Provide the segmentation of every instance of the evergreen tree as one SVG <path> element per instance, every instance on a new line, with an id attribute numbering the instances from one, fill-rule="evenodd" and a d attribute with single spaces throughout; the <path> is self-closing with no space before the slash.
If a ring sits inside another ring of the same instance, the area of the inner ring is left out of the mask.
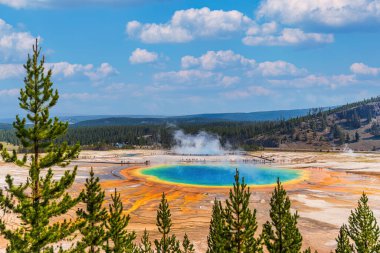
<path id="1" fill-rule="evenodd" d="M 185 232 L 184 239 L 182 245 L 183 248 L 182 253 L 195 253 L 194 246 L 190 241 L 186 233 Z"/>
<path id="2" fill-rule="evenodd" d="M 154 242 L 155 244 L 157 253 L 175 253 L 180 251 L 179 241 L 177 240 L 175 235 L 170 235 L 171 227 L 172 225 L 170 208 L 164 193 L 163 192 L 162 198 L 157 211 L 156 224 L 158 230 L 161 235 L 161 239 L 159 240 L 156 239 Z"/>
<path id="3" fill-rule="evenodd" d="M 94 176 L 92 167 L 90 173 L 90 178 L 86 178 L 85 188 L 82 192 L 82 202 L 86 205 L 86 209 L 78 209 L 77 214 L 82 223 L 80 229 L 79 229 L 82 236 L 82 241 L 78 242 L 77 249 L 80 252 L 87 252 L 91 253 L 100 252 L 100 250 L 104 245 L 105 241 L 107 237 L 105 229 L 105 223 L 108 215 L 106 209 L 102 207 L 104 200 L 105 193 L 103 192 L 99 183 L 99 178 Z"/>
<path id="4" fill-rule="evenodd" d="M 226 222 L 223 216 L 223 209 L 221 203 L 221 202 L 216 199 L 215 198 L 212 212 L 212 216 L 209 229 L 209 234 L 207 238 L 208 244 L 208 248 L 207 253 L 220 253 L 225 252 L 226 249 L 228 244 L 228 240 L 231 236 L 226 226 Z"/>
<path id="5" fill-rule="evenodd" d="M 52 244 L 68 238 L 77 228 L 76 221 L 61 220 L 57 223 L 53 221 L 65 214 L 79 202 L 79 198 L 71 197 L 67 191 L 72 185 L 75 179 L 77 167 L 71 172 L 67 171 L 57 180 L 53 179 L 52 165 L 64 167 L 69 165 L 70 161 L 78 156 L 79 150 L 79 144 L 71 147 L 64 143 L 56 144 L 57 139 L 65 134 L 68 128 L 68 123 L 59 122 L 58 118 L 51 119 L 49 113 L 51 108 L 55 106 L 59 98 L 58 91 L 53 89 L 53 84 L 51 80 L 52 70 L 45 72 L 44 65 L 45 61 L 44 56 L 40 57 L 41 50 L 36 39 L 36 43 L 33 47 L 33 56 L 29 55 L 25 65 L 26 75 L 24 81 L 25 87 L 20 90 L 19 104 L 21 108 L 27 112 L 27 119 L 16 116 L 16 120 L 13 124 L 16 135 L 23 147 L 30 155 L 26 154 L 23 159 L 19 160 L 15 151 L 10 155 L 6 149 L 2 149 L 2 156 L 5 162 L 12 162 L 21 167 L 29 170 L 28 179 L 23 183 L 15 186 L 13 177 L 7 174 L 6 179 L 7 186 L 5 192 L 0 190 L 0 206 L 2 210 L 16 216 L 21 220 L 16 229 L 11 228 L 4 218 L 0 220 L 0 233 L 8 241 L 7 252 L 53 252 Z M 47 172 L 42 175 L 42 171 Z"/>
<path id="6" fill-rule="evenodd" d="M 271 206 L 270 213 L 271 222 L 266 222 L 263 227 L 263 234 L 264 242 L 268 251 L 272 253 L 300 252 L 302 245 L 302 237 L 297 227 L 297 221 L 298 217 L 299 217 L 297 213 L 293 214 L 290 212 L 291 204 L 290 200 L 285 190 L 282 185 L 278 178 L 276 188 L 275 188 L 271 198 L 270 205 Z"/>
<path id="7" fill-rule="evenodd" d="M 107 241 L 106 252 L 121 253 L 128 252 L 132 252 L 134 248 L 134 244 L 133 242 L 137 236 L 134 232 L 130 233 L 126 230 L 130 220 L 130 216 L 128 214 L 127 216 L 123 214 L 123 205 L 120 198 L 120 194 L 115 189 L 114 194 L 110 196 L 112 201 L 109 207 L 109 215 L 107 221 L 105 225 L 107 230 Z M 110 242 L 112 242 L 113 246 L 110 246 Z"/>
<path id="8" fill-rule="evenodd" d="M 144 233 L 141 239 L 141 244 L 140 244 L 138 252 L 141 253 L 154 253 L 153 249 L 152 251 L 152 246 L 149 238 L 149 234 L 145 228 Z"/>
<path id="9" fill-rule="evenodd" d="M 368 205 L 368 198 L 364 192 L 358 202 L 358 206 L 353 212 L 352 210 L 348 220 L 349 223 L 348 228 L 348 234 L 354 243 L 354 247 L 357 252 L 361 253 L 365 253 L 380 252 L 380 244 L 379 240 L 380 234 L 380 229 L 372 211 Z"/>
<path id="10" fill-rule="evenodd" d="M 229 243 L 228 248 L 228 252 L 246 253 L 262 252 L 261 238 L 257 239 L 254 237 L 258 227 L 256 219 L 256 208 L 252 212 L 249 207 L 249 202 L 251 193 L 244 181 L 244 176 L 241 182 L 240 181 L 238 170 L 236 168 L 235 180 L 233 188 L 229 193 L 229 197 L 226 201 L 226 206 L 223 211 L 223 215 L 226 221 L 227 227 L 230 233 L 230 238 L 225 238 Z"/>
<path id="11" fill-rule="evenodd" d="M 310 247 L 308 248 L 307 249 L 302 252 L 304 253 L 311 253 L 312 251 Z M 319 252 L 315 250 L 314 253 L 318 253 Z"/>
<path id="12" fill-rule="evenodd" d="M 355 132 L 355 140 L 357 143 L 360 139 L 360 136 L 358 132 Z"/>
<path id="13" fill-rule="evenodd" d="M 336 240 L 337 244 L 337 249 L 336 247 L 335 253 L 350 253 L 354 252 L 352 245 L 350 243 L 349 236 L 347 230 L 347 226 L 345 225 L 343 225 L 340 229 L 338 237 Z"/>

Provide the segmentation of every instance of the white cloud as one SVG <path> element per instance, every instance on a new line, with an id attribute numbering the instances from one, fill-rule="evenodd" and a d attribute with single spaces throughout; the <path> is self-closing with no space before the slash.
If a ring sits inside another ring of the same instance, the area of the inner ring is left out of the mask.
<path id="1" fill-rule="evenodd" d="M 351 69 L 352 73 L 362 75 L 368 75 L 377 76 L 379 73 L 380 75 L 380 68 L 370 67 L 369 66 L 364 64 L 365 63 L 355 63 L 350 66 L 350 71 Z"/>
<path id="2" fill-rule="evenodd" d="M 306 69 L 301 69 L 290 63 L 283 61 L 276 61 L 270 62 L 270 61 L 259 63 L 254 60 L 235 53 L 231 50 L 209 51 L 199 57 L 189 56 L 182 57 L 181 62 L 181 66 L 186 69 L 195 68 L 208 71 L 221 70 L 232 70 L 239 71 L 241 75 L 247 75 L 251 77 L 254 75 L 259 74 L 265 76 L 296 76 L 303 75 L 307 73 Z"/>
<path id="3" fill-rule="evenodd" d="M 243 42 L 245 45 L 254 46 L 262 45 L 267 46 L 283 46 L 305 44 L 313 44 L 330 43 L 334 42 L 334 34 L 312 33 L 306 33 L 300 29 L 296 28 L 284 28 L 280 33 L 276 34 L 270 34 L 266 32 L 252 30 L 248 30 L 247 36 L 243 38 Z M 270 32 L 274 32 L 273 30 Z"/>
<path id="4" fill-rule="evenodd" d="M 0 57 L 5 61 L 12 61 L 22 59 L 26 59 L 28 52 L 31 52 L 32 46 L 35 42 L 35 37 L 28 32 L 20 32 L 15 30 L 11 25 L 6 23 L 4 20 L 0 19 Z M 37 37 L 40 41 L 41 41 L 41 38 Z"/>
<path id="5" fill-rule="evenodd" d="M 286 0 L 263 0 L 258 10 L 257 16 L 267 19 L 275 19 L 284 24 L 297 24 L 313 23 L 336 27 L 340 27 L 352 24 L 368 21 L 380 21 L 380 0 Z"/>
<path id="6" fill-rule="evenodd" d="M 240 82 L 240 78 L 235 76 L 223 76 L 221 80 L 222 86 L 226 87 L 236 84 Z"/>
<path id="7" fill-rule="evenodd" d="M 102 63 L 96 70 L 92 64 L 83 65 L 81 64 L 72 64 L 68 62 L 58 62 L 56 63 L 45 63 L 45 71 L 52 69 L 53 75 L 54 77 L 58 76 L 62 76 L 66 78 L 83 75 L 89 78 L 94 81 L 99 81 L 111 75 L 118 73 L 116 69 L 107 63 Z M 26 71 L 22 64 L 0 64 L 0 80 L 15 78 L 21 78 L 25 75 Z"/>
<path id="8" fill-rule="evenodd" d="M 93 70 L 93 65 L 91 64 L 84 65 L 80 64 L 73 64 L 66 62 L 58 62 L 56 63 L 47 63 L 46 65 L 46 69 L 52 69 L 53 75 L 62 75 L 65 77 L 70 77 L 75 75 L 79 73 L 82 73 Z"/>
<path id="9" fill-rule="evenodd" d="M 299 28 L 293 27 L 284 27 L 273 21 L 265 23 L 258 23 L 242 13 L 235 10 L 230 11 L 214 10 L 205 7 L 200 9 L 189 9 L 176 11 L 169 22 L 160 24 L 154 23 L 149 23 L 143 24 L 136 20 L 128 22 L 126 26 L 126 32 L 130 38 L 136 38 L 145 43 L 162 43 L 166 42 L 177 43 L 182 43 L 189 42 L 196 39 L 209 38 L 223 38 L 235 36 L 245 33 L 247 35 L 241 40 L 245 45 L 256 46 L 260 45 L 275 46 L 281 46 L 305 44 L 317 44 L 330 43 L 334 42 L 334 35 L 327 33 L 306 32 Z"/>
<path id="10" fill-rule="evenodd" d="M 268 96 L 273 94 L 274 93 L 270 90 L 264 87 L 260 86 L 251 86 L 247 88 L 240 90 L 236 90 L 222 93 L 221 95 L 226 98 L 231 100 L 240 99 L 246 98 L 254 96 Z"/>
<path id="11" fill-rule="evenodd" d="M 357 80 L 354 75 L 343 75 L 345 74 L 338 75 L 334 75 L 328 76 L 311 74 L 306 76 L 302 77 L 295 78 L 290 80 L 268 80 L 269 83 L 277 85 L 300 88 L 318 87 L 322 87 L 324 86 L 328 88 L 334 89 L 338 87 L 344 86 L 357 83 Z"/>
<path id="12" fill-rule="evenodd" d="M 205 80 L 210 79 L 216 75 L 212 72 L 208 71 L 192 70 L 180 70 L 182 71 L 177 71 L 163 72 L 157 73 L 154 75 L 154 79 L 158 81 L 169 81 L 179 83 L 187 83 L 191 81 L 198 80 Z"/>
<path id="13" fill-rule="evenodd" d="M 237 54 L 230 50 L 224 51 L 209 51 L 201 56 L 197 58 L 192 56 L 184 56 L 181 60 L 181 64 L 183 68 L 187 68 L 199 66 L 203 69 L 208 70 L 220 69 L 231 68 L 244 67 L 251 68 L 255 66 L 255 60 L 246 58 L 239 54 Z"/>
<path id="14" fill-rule="evenodd" d="M 6 5 L 14 8 L 22 8 L 28 6 L 28 0 L 5 0 L 0 0 L 0 4 Z M 33 1 L 31 0 L 29 0 L 29 1 Z"/>
<path id="15" fill-rule="evenodd" d="M 112 75 L 118 74 L 118 72 L 113 66 L 108 63 L 102 63 L 97 69 L 92 71 L 88 71 L 84 72 L 84 76 L 85 75 L 91 79 L 93 81 L 99 81 L 108 77 Z"/>
<path id="16" fill-rule="evenodd" d="M 296 76 L 303 75 L 307 73 L 306 69 L 300 69 L 298 68 L 293 64 L 283 61 L 277 61 L 269 62 L 271 61 L 267 61 L 265 62 L 259 63 L 256 69 L 256 71 L 260 73 L 264 76 Z"/>
<path id="17" fill-rule="evenodd" d="M 19 95 L 20 91 L 19 89 L 1 89 L 0 92 L 0 97 L 4 96 L 6 97 L 11 96 L 15 96 Z"/>
<path id="18" fill-rule="evenodd" d="M 137 21 L 128 22 L 126 29 L 127 34 L 131 37 L 140 39 L 143 43 L 157 43 L 168 42 L 179 43 L 192 41 L 196 38 L 221 37 L 227 36 L 233 33 L 244 31 L 253 21 L 242 13 L 235 10 L 230 11 L 214 10 L 213 11 L 206 7 L 199 9 L 194 9 L 180 10 L 175 12 L 170 21 L 164 24 L 158 24 L 154 23 L 142 24 Z"/>
<path id="19" fill-rule="evenodd" d="M 133 64 L 149 63 L 154 62 L 158 59 L 158 57 L 157 53 L 153 52 L 150 52 L 145 49 L 136 48 L 138 49 L 134 50 L 129 58 L 129 61 Z"/>
<path id="20" fill-rule="evenodd" d="M 12 78 L 16 78 L 21 76 L 26 72 L 21 64 L 0 64 L 0 80 L 8 79 Z"/>

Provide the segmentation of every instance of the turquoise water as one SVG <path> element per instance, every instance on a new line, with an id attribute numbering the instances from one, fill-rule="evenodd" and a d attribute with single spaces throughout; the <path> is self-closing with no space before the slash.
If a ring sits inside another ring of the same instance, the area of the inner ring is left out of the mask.
<path id="1" fill-rule="evenodd" d="M 231 186 L 234 181 L 235 170 L 238 166 L 240 177 L 245 177 L 245 182 L 249 185 L 264 185 L 276 183 L 277 178 L 280 178 L 281 182 L 285 182 L 291 180 L 299 178 L 302 172 L 297 170 L 262 167 L 258 167 L 254 165 L 240 164 L 238 165 L 172 165 L 168 165 L 148 168 L 141 171 L 142 175 L 152 176 L 160 180 L 169 182 L 205 186 Z"/>

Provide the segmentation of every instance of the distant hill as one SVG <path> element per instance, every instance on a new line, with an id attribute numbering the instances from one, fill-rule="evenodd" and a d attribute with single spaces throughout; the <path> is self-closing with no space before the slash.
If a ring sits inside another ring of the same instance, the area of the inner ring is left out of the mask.
<path id="1" fill-rule="evenodd" d="M 0 130 L 8 130 L 13 128 L 12 124 L 4 123 L 0 123 Z"/>
<path id="2" fill-rule="evenodd" d="M 204 114 L 200 114 L 180 116 L 175 116 L 163 117 L 165 116 L 147 117 L 140 116 L 138 117 L 132 116 L 102 117 L 80 121 L 74 124 L 77 126 L 108 126 L 112 125 L 116 126 L 125 125 L 142 125 L 157 124 L 170 123 L 174 124 L 179 123 L 202 123 L 226 121 L 246 122 L 265 121 L 270 121 L 284 119 L 286 120 L 291 118 L 305 116 L 310 112 L 310 109 L 296 109 L 294 110 L 289 110 L 269 111 L 245 113 L 226 113 Z"/>
<path id="3" fill-rule="evenodd" d="M 268 121 L 285 119 L 286 120 L 292 118 L 303 116 L 307 115 L 310 111 L 310 109 L 295 109 L 293 110 L 285 110 L 269 111 L 265 111 L 245 113 L 226 113 L 204 114 L 199 114 L 183 116 L 178 118 L 201 118 L 221 120 L 234 121 Z"/>
<path id="4" fill-rule="evenodd" d="M 351 149 L 359 151 L 376 151 L 380 150 L 380 96 L 337 107 L 333 109 L 318 112 L 314 114 L 291 119 L 284 123 L 288 130 L 280 129 L 276 133 L 264 134 L 253 139 L 251 141 L 257 143 L 267 143 L 270 139 L 278 148 L 291 149 L 308 149 L 321 150 L 332 149 L 347 150 Z"/>
<path id="5" fill-rule="evenodd" d="M 108 118 L 157 118 L 161 118 L 164 116 L 154 115 L 81 115 L 77 116 L 58 116 L 60 120 L 64 121 L 68 121 L 70 124 L 74 124 L 82 121 L 93 120 Z M 3 123 L 12 124 L 15 120 L 15 118 L 0 118 L 0 122 Z"/>
<path id="6" fill-rule="evenodd" d="M 201 123 L 227 121 L 247 122 L 264 121 L 270 121 L 284 119 L 286 120 L 291 118 L 304 116 L 308 114 L 311 109 L 296 109 L 292 110 L 263 111 L 246 113 L 217 113 L 199 114 L 179 116 L 146 115 L 93 115 L 71 116 L 59 116 L 60 120 L 67 121 L 72 125 L 81 126 L 107 126 L 114 125 L 118 126 L 123 125 L 145 125 L 149 124 L 176 123 Z M 4 118 L 0 120 L 0 129 L 8 129 L 15 119 L 13 118 Z"/>

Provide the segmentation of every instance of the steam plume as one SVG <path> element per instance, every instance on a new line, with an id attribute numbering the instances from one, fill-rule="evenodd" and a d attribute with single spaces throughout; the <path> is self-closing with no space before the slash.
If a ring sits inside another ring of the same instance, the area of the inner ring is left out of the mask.
<path id="1" fill-rule="evenodd" d="M 209 134 L 203 131 L 202 131 L 195 135 L 185 134 L 182 130 L 178 130 L 174 132 L 175 145 L 172 149 L 172 151 L 178 154 L 186 154 L 209 155 L 221 155 L 225 153 L 225 151 L 221 144 L 219 139 L 217 136 Z"/>

